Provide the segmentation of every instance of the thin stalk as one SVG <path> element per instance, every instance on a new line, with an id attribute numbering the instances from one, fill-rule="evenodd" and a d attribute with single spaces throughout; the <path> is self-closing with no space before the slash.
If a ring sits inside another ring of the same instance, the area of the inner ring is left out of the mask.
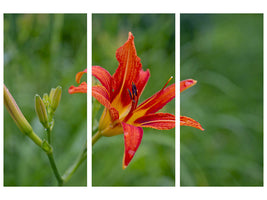
<path id="1" fill-rule="evenodd" d="M 68 181 L 72 176 L 73 174 L 81 164 L 85 159 L 86 161 L 87 155 L 87 141 L 85 145 L 84 145 L 82 153 L 79 156 L 71 166 L 66 171 L 62 177 L 62 178 L 64 182 L 64 183 Z"/>
<path id="2" fill-rule="evenodd" d="M 49 144 L 51 145 L 51 131 L 50 127 L 46 129 L 47 135 L 47 139 Z"/>
<path id="3" fill-rule="evenodd" d="M 48 151 L 47 156 L 48 156 L 51 167 L 56 178 L 59 186 L 62 186 L 63 184 L 63 179 L 60 174 L 58 170 L 57 166 L 55 162 L 53 151 L 53 150 L 49 152 Z M 49 124 L 50 124 L 49 128 L 46 129 L 48 144 L 52 146 L 51 141 L 51 134 L 53 126 L 53 112 L 49 112 L 49 117 L 48 115 L 49 120 Z"/>
<path id="4" fill-rule="evenodd" d="M 102 134 L 101 136 L 101 132 L 98 131 L 93 135 L 92 140 L 92 147 L 98 139 L 101 138 Z"/>
<path id="5" fill-rule="evenodd" d="M 49 152 L 51 153 L 47 153 L 47 155 L 49 159 L 50 164 L 54 174 L 58 182 L 58 185 L 61 186 L 63 185 L 63 180 L 61 176 L 60 175 L 55 162 L 53 154 L 53 151 Z"/>
<path id="6" fill-rule="evenodd" d="M 47 139 L 49 144 L 51 144 L 52 140 L 51 142 L 51 134 L 54 124 L 54 118 L 53 120 L 54 113 L 52 109 L 51 108 L 50 106 L 48 109 L 48 116 L 49 128 L 46 129 L 47 135 Z"/>

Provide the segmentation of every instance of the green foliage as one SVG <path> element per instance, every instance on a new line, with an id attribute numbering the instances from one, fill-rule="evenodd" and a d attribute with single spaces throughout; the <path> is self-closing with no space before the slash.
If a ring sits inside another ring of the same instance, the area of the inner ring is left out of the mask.
<path id="1" fill-rule="evenodd" d="M 134 38 L 137 54 L 141 59 L 143 69 L 149 68 L 151 76 L 139 102 L 140 103 L 161 89 L 171 76 L 175 76 L 175 16 L 172 14 L 94 14 L 92 18 L 92 64 L 101 66 L 113 74 L 118 67 L 118 63 L 115 56 L 116 50 L 126 42 L 128 38 L 128 32 L 132 32 Z M 92 186 L 174 186 L 175 182 L 175 133 L 174 129 L 167 131 L 162 131 L 151 129 L 144 129 L 144 133 L 142 142 L 133 159 L 129 165 L 124 171 L 122 168 L 122 161 L 124 150 L 124 144 L 123 135 L 111 137 L 103 137 L 93 146 L 92 153 Z M 175 113 L 173 99 L 161 112 Z M 93 115 L 99 120 L 102 109 L 99 117 L 93 109 Z M 97 107 L 94 101 L 93 108 Z M 170 83 L 174 83 L 174 78 Z"/>
<path id="2" fill-rule="evenodd" d="M 202 132 L 190 127 L 181 127 L 181 186 L 205 185 L 218 186 L 263 186 L 263 180 L 263 14 L 203 14 L 197 15 L 181 14 L 181 79 L 193 78 L 198 81 L 197 85 L 181 94 L 181 115 L 189 116 L 200 122 L 206 131 Z"/>
<path id="3" fill-rule="evenodd" d="M 35 131 L 41 138 L 45 137 L 43 128 L 34 110 L 34 95 L 48 93 L 51 88 L 62 85 L 62 95 L 60 103 L 55 113 L 55 124 L 52 133 L 52 141 L 55 155 L 55 159 L 61 174 L 69 167 L 80 153 L 82 145 L 86 142 L 86 110 L 87 104 L 86 99 L 86 95 L 81 94 L 69 95 L 68 88 L 72 85 L 76 85 L 75 78 L 76 73 L 86 68 L 87 58 L 87 23 L 86 14 L 4 14 L 4 81 L 27 119 L 30 123 Z M 4 186 L 29 186 L 56 185 L 56 180 L 54 176 L 45 153 L 30 140 L 21 134 L 9 115 L 5 109 L 4 116 Z M 87 178 L 86 163 L 85 161 L 76 172 L 68 183 L 68 185 L 86 185 Z"/>

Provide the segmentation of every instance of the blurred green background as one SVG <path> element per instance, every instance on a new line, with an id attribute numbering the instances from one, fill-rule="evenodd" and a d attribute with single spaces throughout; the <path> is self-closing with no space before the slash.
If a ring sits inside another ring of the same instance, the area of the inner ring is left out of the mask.
<path id="1" fill-rule="evenodd" d="M 180 138 L 181 142 L 180 153 L 181 159 L 180 168 L 181 178 L 180 182 L 182 186 L 263 186 L 263 180 L 263 14 L 181 14 L 181 42 L 181 79 L 193 78 L 198 81 L 197 85 L 181 94 L 181 115 L 189 116 L 200 122 L 204 128 L 205 132 L 189 127 L 181 127 L 181 133 Z"/>
<path id="2" fill-rule="evenodd" d="M 52 140 L 54 151 L 55 159 L 61 174 L 72 164 L 81 151 L 81 146 L 85 143 L 87 126 L 86 119 L 86 94 L 79 94 L 69 95 L 68 88 L 72 85 L 78 86 L 75 80 L 76 73 L 85 69 L 87 65 L 87 14 L 4 14 L 4 82 L 15 99 L 20 108 L 32 126 L 35 131 L 40 137 L 44 138 L 44 131 L 35 113 L 34 106 L 34 94 L 42 95 L 49 92 L 52 87 L 62 86 L 62 96 L 60 104 L 55 113 L 55 124 L 52 134 Z M 28 138 L 21 133 L 5 108 L 4 113 L 4 186 L 43 186 L 58 185 L 52 171 L 47 157 L 43 151 L 38 147 Z M 86 162 L 83 162 L 67 185 L 85 186 L 87 181 L 87 169 Z"/>
<path id="3" fill-rule="evenodd" d="M 132 32 L 135 38 L 135 43 L 137 54 L 141 59 L 143 69 L 150 69 L 151 76 L 139 102 L 141 102 L 161 89 L 170 77 L 175 75 L 175 14 L 93 14 L 92 19 L 92 65 L 99 65 L 106 69 L 113 75 L 118 66 L 118 63 L 115 56 L 116 50 L 126 42 L 128 38 L 128 32 Z M 122 161 L 124 150 L 124 142 L 123 135 L 119 135 L 114 137 L 103 137 L 92 147 L 92 186 L 174 186 L 175 182 L 175 129 L 162 131 L 146 128 L 143 137 L 141 144 L 129 166 L 124 171 L 122 168 Z M 93 129 L 97 128 L 97 122 L 102 114 L 103 106 L 99 106 L 97 102 L 93 98 Z M 173 100 L 159 112 L 164 112 L 175 113 L 175 104 Z M 97 107 L 102 107 L 98 113 Z M 174 83 L 175 79 L 170 82 Z"/>

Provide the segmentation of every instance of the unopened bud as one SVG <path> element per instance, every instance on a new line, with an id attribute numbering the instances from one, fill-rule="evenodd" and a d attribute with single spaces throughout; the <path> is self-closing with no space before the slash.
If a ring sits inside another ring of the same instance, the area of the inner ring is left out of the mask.
<path id="1" fill-rule="evenodd" d="M 47 109 L 49 105 L 49 97 L 47 93 L 46 93 L 44 94 L 43 95 L 43 101 L 46 107 Z"/>
<path id="2" fill-rule="evenodd" d="M 61 86 L 58 86 L 56 89 L 52 88 L 49 96 L 50 100 L 51 100 L 51 104 L 50 105 L 53 111 L 55 111 L 57 108 L 61 99 L 62 90 Z"/>
<path id="3" fill-rule="evenodd" d="M 48 121 L 47 113 L 45 105 L 43 101 L 39 95 L 35 95 L 35 110 L 39 119 L 39 120 L 45 128 L 49 128 Z"/>
<path id="4" fill-rule="evenodd" d="M 56 89 L 55 88 L 51 88 L 49 95 L 49 103 L 51 104 L 54 94 Z"/>
<path id="5" fill-rule="evenodd" d="M 11 116 L 20 130 L 25 134 L 29 134 L 33 131 L 32 128 L 24 116 L 16 103 L 16 102 L 5 85 L 4 86 L 4 104 L 8 111 Z"/>

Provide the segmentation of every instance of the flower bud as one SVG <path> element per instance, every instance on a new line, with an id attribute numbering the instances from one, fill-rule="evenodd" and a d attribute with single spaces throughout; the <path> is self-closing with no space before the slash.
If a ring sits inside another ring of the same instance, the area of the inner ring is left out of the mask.
<path id="1" fill-rule="evenodd" d="M 50 98 L 51 103 L 50 105 L 53 111 L 55 111 L 59 104 L 61 98 L 62 90 L 61 86 L 58 86 L 56 89 L 52 88 L 50 92 L 49 98 Z"/>
<path id="2" fill-rule="evenodd" d="M 46 107 L 47 109 L 49 105 L 49 97 L 47 93 L 46 93 L 44 94 L 43 95 L 43 101 Z"/>
<path id="3" fill-rule="evenodd" d="M 53 97 L 54 94 L 56 89 L 55 88 L 51 88 L 49 96 L 49 104 L 51 104 Z"/>
<path id="4" fill-rule="evenodd" d="M 39 95 L 35 95 L 35 110 L 39 119 L 39 120 L 45 128 L 49 128 L 48 121 L 47 113 L 45 105 L 43 101 Z"/>
<path id="5" fill-rule="evenodd" d="M 25 134 L 29 134 L 33 131 L 32 128 L 24 116 L 16 103 L 16 102 L 5 85 L 4 86 L 4 104 L 8 111 L 11 116 L 20 130 Z"/>

